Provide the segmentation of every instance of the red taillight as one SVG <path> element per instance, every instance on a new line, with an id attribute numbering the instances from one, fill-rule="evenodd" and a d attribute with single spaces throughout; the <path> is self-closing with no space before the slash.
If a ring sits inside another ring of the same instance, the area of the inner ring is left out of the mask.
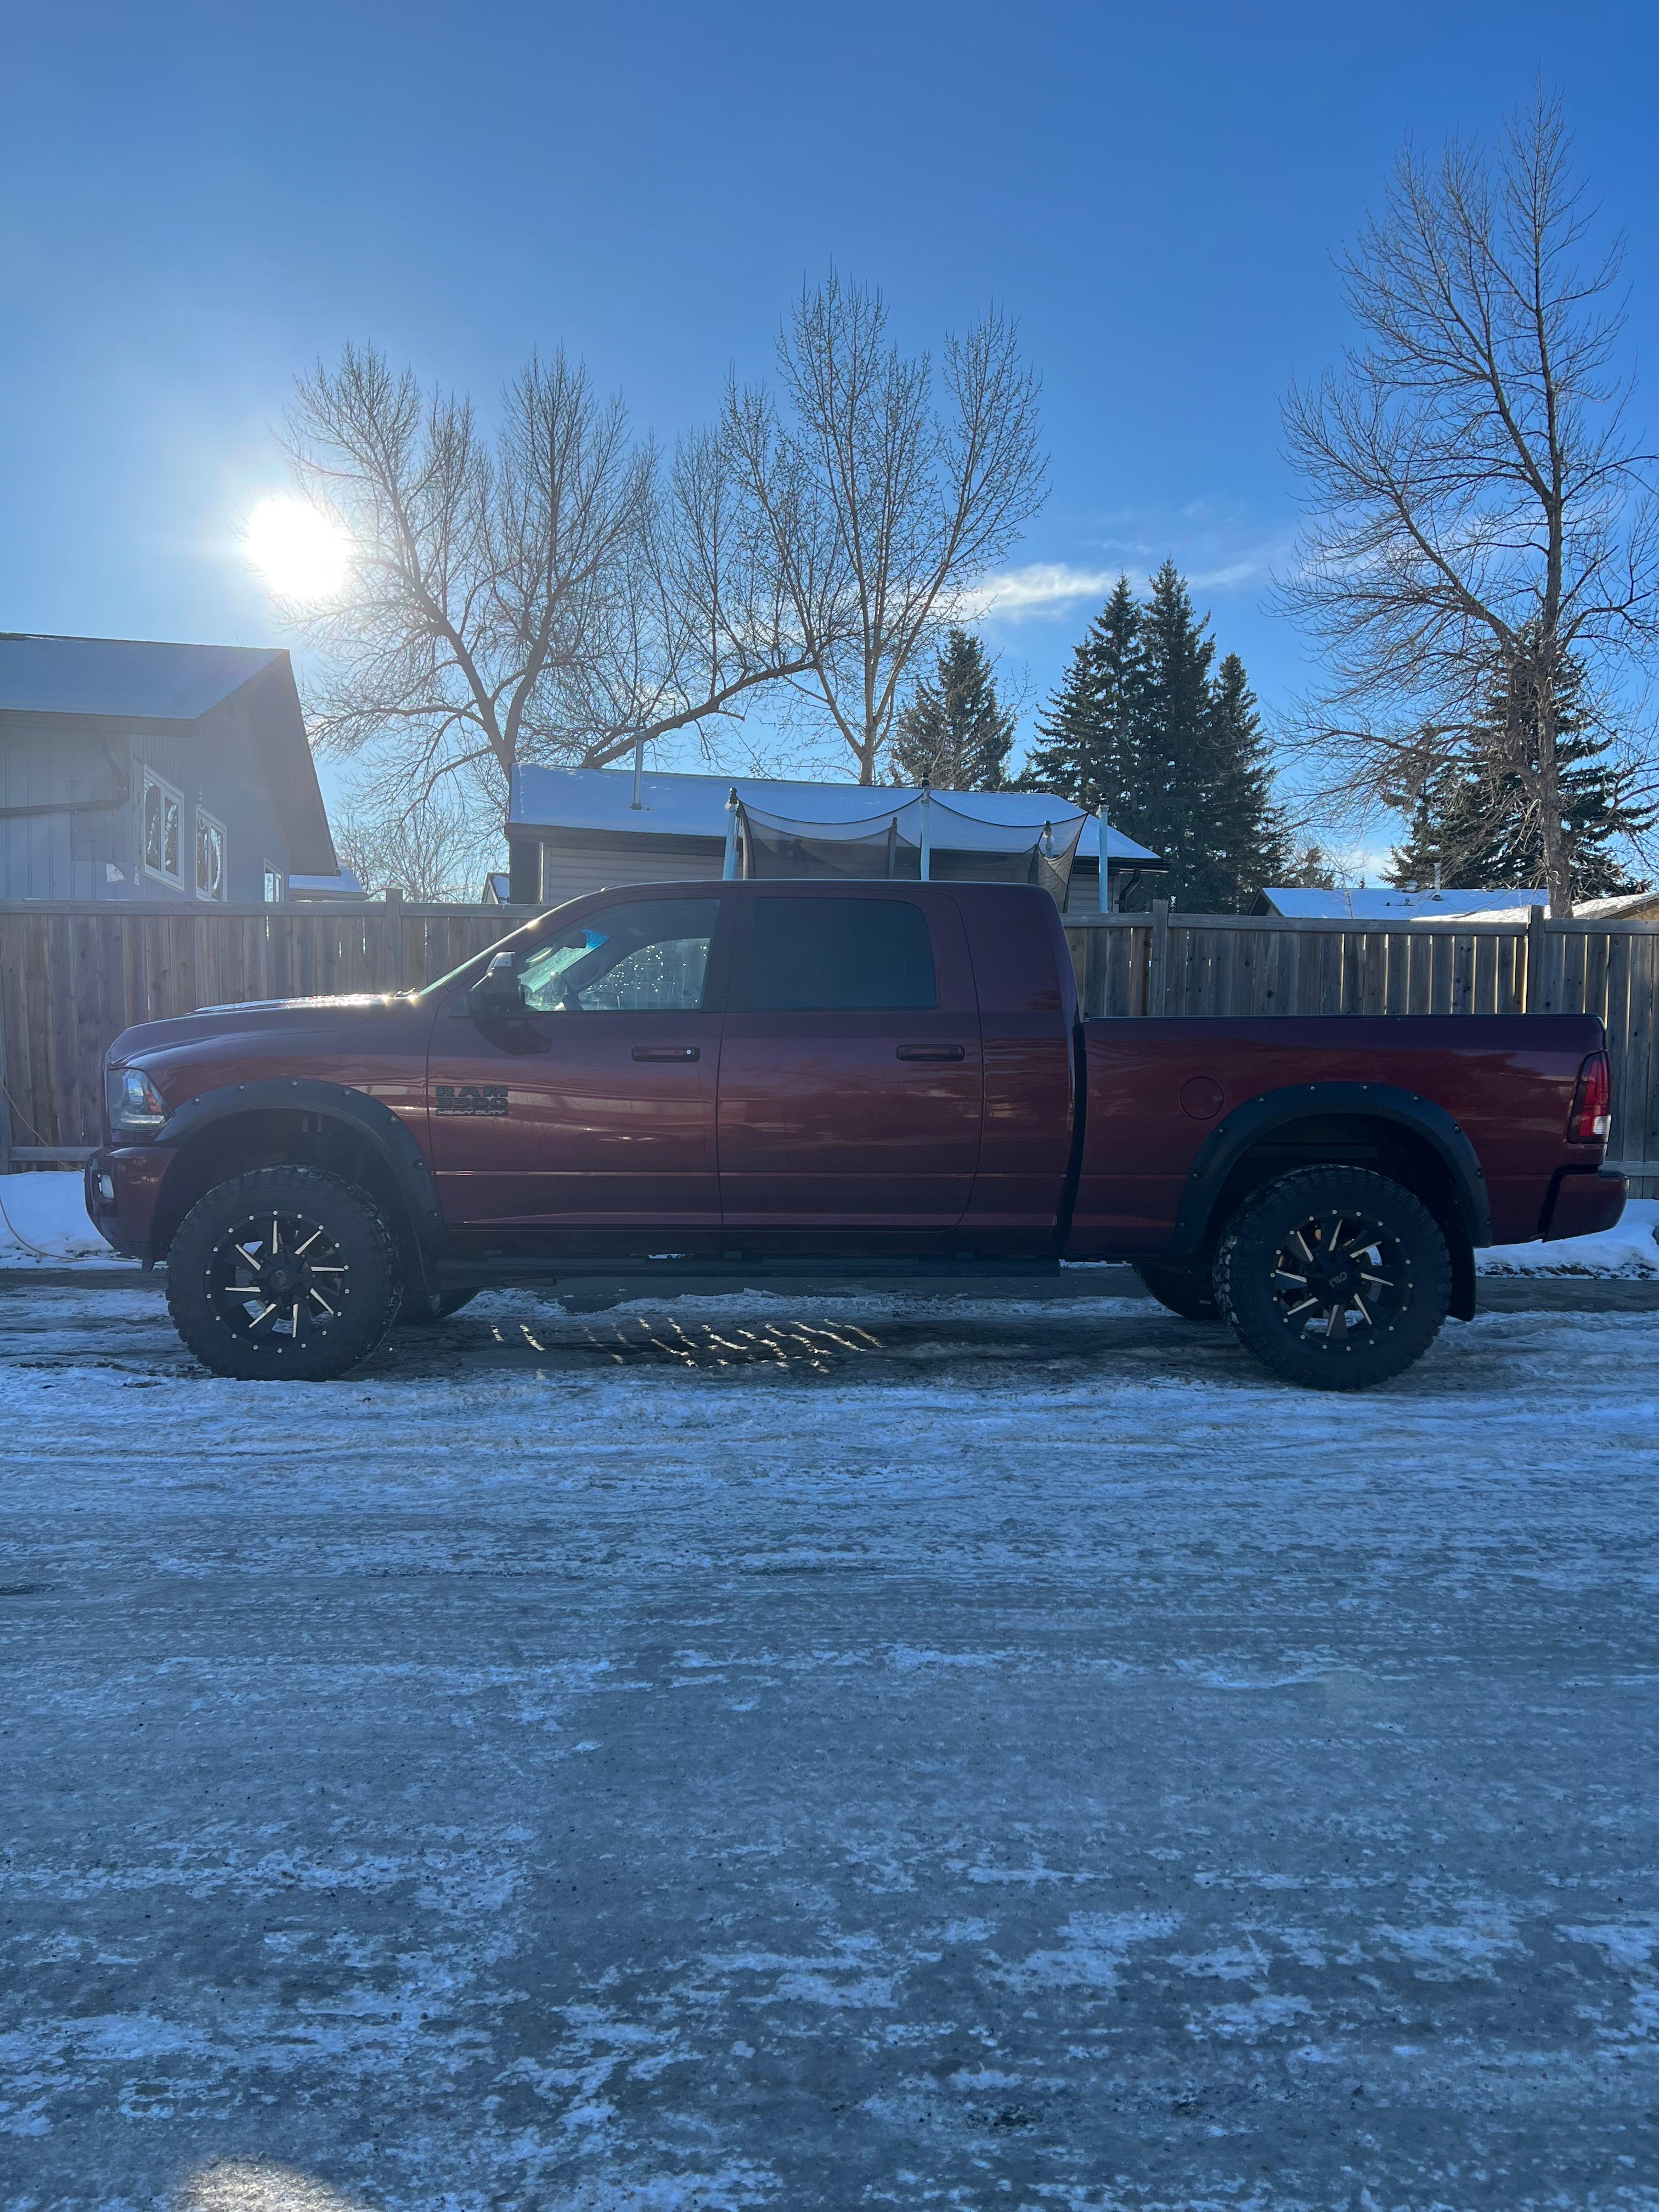
<path id="1" fill-rule="evenodd" d="M 1570 1141 L 1583 1143 L 1606 1143 L 1610 1129 L 1611 1078 L 1610 1059 L 1605 1051 L 1585 1057 L 1579 1072 L 1567 1133 Z"/>

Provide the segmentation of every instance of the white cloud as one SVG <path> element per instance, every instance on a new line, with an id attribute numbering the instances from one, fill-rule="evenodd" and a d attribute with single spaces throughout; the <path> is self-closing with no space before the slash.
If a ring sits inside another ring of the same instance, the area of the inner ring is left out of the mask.
<path id="1" fill-rule="evenodd" d="M 965 593 L 957 618 L 975 623 L 992 616 L 1016 621 L 1030 617 L 1060 613 L 1084 599 L 1104 599 L 1116 581 L 1117 569 L 1086 570 L 1064 562 L 1036 562 L 981 580 Z"/>

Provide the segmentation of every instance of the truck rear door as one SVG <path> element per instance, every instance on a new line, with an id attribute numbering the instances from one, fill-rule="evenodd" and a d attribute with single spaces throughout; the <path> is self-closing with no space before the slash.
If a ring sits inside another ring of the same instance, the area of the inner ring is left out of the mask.
<path id="1" fill-rule="evenodd" d="M 983 1079 L 977 1006 L 961 917 L 950 896 L 919 889 L 793 882 L 757 888 L 742 899 L 720 1068 L 718 1137 L 724 1231 L 930 1231 L 954 1227 L 969 1204 L 980 1150 Z"/>

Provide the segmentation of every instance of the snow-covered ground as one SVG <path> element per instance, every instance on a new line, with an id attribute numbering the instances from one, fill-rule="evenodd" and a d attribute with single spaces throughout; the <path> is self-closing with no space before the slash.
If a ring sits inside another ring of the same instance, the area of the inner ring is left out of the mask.
<path id="1" fill-rule="evenodd" d="M 79 1172 L 58 1171 L 18 1173 L 0 1177 L 0 1266 L 9 1267 L 121 1264 L 86 1213 L 83 1181 Z"/>
<path id="2" fill-rule="evenodd" d="M 1453 1329 L 1412 1374 L 1358 1401 L 1281 1390 L 1221 1330 L 1179 1322 L 1144 1300 L 1041 1306 L 731 1299 L 581 1318 L 499 1293 L 337 1386 L 245 1386 L 206 1377 L 179 1348 L 153 1293 L 23 1287 L 0 1292 L 0 1617 L 10 1661 L 0 1725 L 0 2202 L 21 2212 L 701 2212 L 1012 2206 L 1031 2212 L 1650 2212 L 1659 2204 L 1659 1316 L 1503 1313 Z"/>
<path id="3" fill-rule="evenodd" d="M 112 1263 L 115 1257 L 85 1214 L 82 1182 L 78 1174 L 23 1174 L 0 1180 L 0 1265 L 14 1267 Z M 1495 1248 L 1479 1255 L 1480 1271 L 1492 1273 L 1554 1273 L 1659 1277 L 1659 1200 L 1631 1200 L 1619 1227 L 1601 1236 Z"/>

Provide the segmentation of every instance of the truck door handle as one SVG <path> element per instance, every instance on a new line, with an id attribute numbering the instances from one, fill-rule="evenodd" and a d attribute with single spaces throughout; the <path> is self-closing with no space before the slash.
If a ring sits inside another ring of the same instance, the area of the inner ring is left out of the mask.
<path id="1" fill-rule="evenodd" d="M 667 1046 L 636 1045 L 631 1049 L 634 1061 L 648 1062 L 695 1062 L 700 1059 L 700 1048 L 694 1046 Z"/>
<path id="2" fill-rule="evenodd" d="M 930 1062 L 962 1062 L 965 1058 L 965 1048 L 960 1044 L 900 1044 L 896 1048 L 896 1056 L 900 1060 Z"/>

